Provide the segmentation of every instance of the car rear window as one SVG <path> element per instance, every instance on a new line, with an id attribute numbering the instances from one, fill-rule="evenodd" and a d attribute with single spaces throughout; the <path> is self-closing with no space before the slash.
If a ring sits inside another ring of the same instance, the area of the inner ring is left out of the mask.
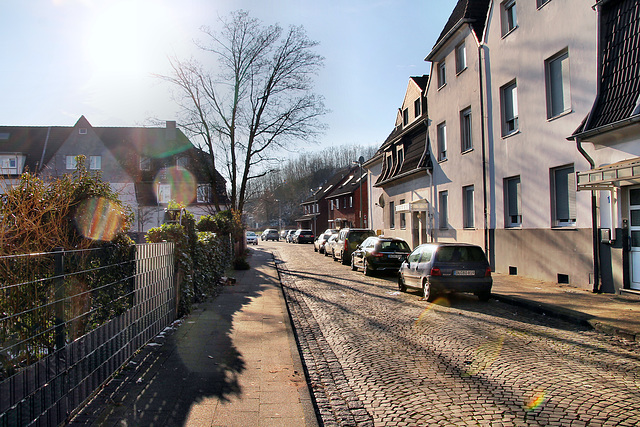
<path id="1" fill-rule="evenodd" d="M 347 238 L 351 241 L 354 242 L 356 241 L 361 242 L 368 237 L 375 235 L 372 231 L 352 231 L 348 234 Z"/>
<path id="2" fill-rule="evenodd" d="M 301 230 L 300 235 L 311 235 L 313 234 L 312 231 L 302 231 Z"/>
<path id="3" fill-rule="evenodd" d="M 467 246 L 447 246 L 443 247 L 440 247 L 437 252 L 437 260 L 441 262 L 482 262 L 486 260 L 484 253 L 479 247 Z"/>
<path id="4" fill-rule="evenodd" d="M 410 249 L 407 243 L 403 241 L 384 241 L 380 242 L 380 250 L 383 251 L 410 251 Z"/>

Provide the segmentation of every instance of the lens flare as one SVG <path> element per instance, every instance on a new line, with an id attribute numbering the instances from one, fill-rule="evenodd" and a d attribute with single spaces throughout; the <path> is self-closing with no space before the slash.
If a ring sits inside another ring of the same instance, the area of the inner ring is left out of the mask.
<path id="1" fill-rule="evenodd" d="M 504 343 L 504 335 L 495 340 L 489 341 L 481 345 L 476 349 L 474 358 L 464 376 L 470 376 L 475 375 L 491 366 L 499 357 Z"/>
<path id="2" fill-rule="evenodd" d="M 90 239 L 104 241 L 112 240 L 122 228 L 124 223 L 123 213 L 117 204 L 104 198 L 91 198 L 81 202 L 76 211 L 75 216 L 75 222 L 78 229 L 83 236 Z"/>
<path id="3" fill-rule="evenodd" d="M 450 307 L 450 303 L 448 299 L 444 297 L 437 297 L 433 302 L 428 304 L 427 306 L 416 320 L 415 322 L 415 326 L 417 326 L 427 315 L 431 310 L 437 306 L 439 306 Z"/>
<path id="4" fill-rule="evenodd" d="M 177 202 L 181 204 L 188 205 L 196 199 L 196 191 L 197 185 L 194 176 L 187 170 L 181 167 L 172 167 L 164 169 L 156 176 L 154 188 L 157 198 L 160 203 L 167 203 L 171 201 Z"/>
<path id="5" fill-rule="evenodd" d="M 524 409 L 529 412 L 534 410 L 538 408 L 543 405 L 546 400 L 546 394 L 544 390 L 539 390 L 533 395 L 529 401 L 525 404 Z"/>

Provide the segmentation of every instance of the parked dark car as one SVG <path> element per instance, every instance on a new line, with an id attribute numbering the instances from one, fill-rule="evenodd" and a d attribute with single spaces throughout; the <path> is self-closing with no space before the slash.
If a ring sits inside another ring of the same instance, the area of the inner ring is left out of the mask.
<path id="1" fill-rule="evenodd" d="M 469 244 L 453 243 L 435 243 L 421 245 L 414 249 L 400 268 L 398 282 L 399 289 L 403 292 L 409 287 L 422 290 L 423 298 L 429 300 L 436 294 L 446 292 L 470 292 L 478 296 L 481 301 L 486 301 L 490 298 L 492 285 L 491 269 L 484 252 L 479 246 Z"/>
<path id="2" fill-rule="evenodd" d="M 409 245 L 402 239 L 391 237 L 367 237 L 356 249 L 351 256 L 351 267 L 354 271 L 361 267 L 365 275 L 370 275 L 375 272 L 382 271 L 398 271 L 402 263 L 412 251 Z"/>
<path id="3" fill-rule="evenodd" d="M 333 247 L 333 256 L 334 260 L 341 261 L 343 265 L 348 265 L 350 262 L 352 252 L 367 238 L 373 236 L 377 236 L 373 230 L 367 229 L 346 228 L 340 230 L 335 244 Z"/>
<path id="4" fill-rule="evenodd" d="M 324 231 L 326 232 L 322 234 L 315 239 L 314 244 L 314 250 L 315 252 L 324 253 L 325 251 L 325 245 L 329 239 L 333 234 L 337 234 L 337 231 L 334 233 Z"/>
<path id="5" fill-rule="evenodd" d="M 279 234 L 277 230 L 275 229 L 266 229 L 262 234 L 261 239 L 267 241 L 271 240 L 275 241 L 279 241 Z"/>
<path id="6" fill-rule="evenodd" d="M 297 230 L 293 236 L 293 242 L 301 244 L 302 243 L 313 243 L 315 236 L 312 230 L 300 229 L 298 230 Z"/>

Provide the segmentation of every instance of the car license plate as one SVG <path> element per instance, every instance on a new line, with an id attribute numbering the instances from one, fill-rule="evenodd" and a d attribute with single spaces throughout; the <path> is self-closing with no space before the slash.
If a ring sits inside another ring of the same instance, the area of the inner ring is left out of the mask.
<path id="1" fill-rule="evenodd" d="M 471 276 L 475 275 L 475 270 L 457 270 L 453 272 L 455 276 Z"/>
<path id="2" fill-rule="evenodd" d="M 387 258 L 396 259 L 401 259 L 402 257 L 402 255 L 392 254 L 387 256 L 389 257 Z"/>

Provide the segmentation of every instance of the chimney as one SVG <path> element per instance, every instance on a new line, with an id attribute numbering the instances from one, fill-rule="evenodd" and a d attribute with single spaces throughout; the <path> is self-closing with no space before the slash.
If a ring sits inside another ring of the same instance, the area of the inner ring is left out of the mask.
<path id="1" fill-rule="evenodd" d="M 176 140 L 176 121 L 166 121 L 166 127 L 165 136 L 166 140 L 172 141 Z"/>

